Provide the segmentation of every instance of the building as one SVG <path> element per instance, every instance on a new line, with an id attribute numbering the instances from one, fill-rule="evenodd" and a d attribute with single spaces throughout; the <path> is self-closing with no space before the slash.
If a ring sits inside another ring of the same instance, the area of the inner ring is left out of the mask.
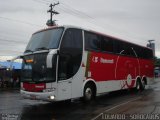
<path id="1" fill-rule="evenodd" d="M 17 62 L 13 62 L 5 61 L 2 62 L 1 60 L 0 65 L 0 79 L 3 80 L 3 87 L 19 86 L 20 81 L 21 67 L 22 64 Z"/>

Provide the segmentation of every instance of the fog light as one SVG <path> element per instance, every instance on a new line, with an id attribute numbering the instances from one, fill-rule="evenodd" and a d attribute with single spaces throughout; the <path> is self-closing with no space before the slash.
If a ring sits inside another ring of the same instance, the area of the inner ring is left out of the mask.
<path id="1" fill-rule="evenodd" d="M 53 100 L 55 97 L 56 96 L 49 96 L 49 99 Z"/>

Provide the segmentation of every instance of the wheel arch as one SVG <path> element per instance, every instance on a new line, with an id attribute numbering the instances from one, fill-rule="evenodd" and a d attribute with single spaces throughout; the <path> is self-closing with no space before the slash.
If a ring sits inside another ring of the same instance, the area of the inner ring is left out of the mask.
<path id="1" fill-rule="evenodd" d="M 147 77 L 144 75 L 141 80 L 142 81 L 144 81 L 145 85 L 149 84 L 147 82 Z"/>
<path id="2" fill-rule="evenodd" d="M 82 93 L 82 97 L 83 95 L 84 89 L 87 84 L 90 84 L 94 86 L 95 90 L 95 96 L 97 93 L 97 85 L 95 81 L 96 80 L 90 79 L 89 79 L 85 80 L 85 82 L 83 84 Z"/>
<path id="3" fill-rule="evenodd" d="M 140 82 L 141 84 L 141 76 L 137 76 L 135 80 L 136 80 L 135 84 L 136 86 L 137 82 Z"/>
<path id="4" fill-rule="evenodd" d="M 136 82 L 139 81 L 141 82 L 141 77 L 139 76 L 136 77 Z"/>

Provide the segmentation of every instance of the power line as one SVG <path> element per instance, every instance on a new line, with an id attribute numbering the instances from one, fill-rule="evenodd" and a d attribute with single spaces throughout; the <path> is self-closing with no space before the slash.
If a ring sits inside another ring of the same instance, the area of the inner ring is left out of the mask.
<path id="1" fill-rule="evenodd" d="M 105 31 L 106 27 L 103 26 L 107 26 L 110 27 L 113 31 L 114 29 L 114 32 L 120 35 L 124 36 L 128 36 L 129 38 L 132 37 L 130 38 L 137 38 L 135 39 L 139 38 L 140 40 L 140 37 L 135 37 L 136 36 L 138 35 L 134 35 L 134 37 L 133 36 L 133 32 L 132 35 L 130 34 L 131 32 L 119 30 L 111 25 L 109 24 L 103 23 L 103 22 L 96 19 L 85 13 L 78 10 L 63 2 L 61 2 L 59 9 L 66 13 L 71 15 L 75 17 L 79 17 L 81 19 L 85 17 L 90 19 L 88 20 L 86 19 L 84 20 L 95 25 L 98 27 L 100 27 L 104 29 Z M 48 4 L 52 1 L 44 0 L 40 0 L 42 1 L 38 0 L 32 0 L 38 2 L 45 4 L 49 5 Z M 55 1 L 57 2 L 57 0 L 52 0 Z M 128 34 L 123 34 L 126 33 Z M 131 35 L 126 35 L 129 34 Z M 143 39 L 145 39 L 144 37 Z M 118 32 L 115 32 L 116 31 Z"/>
<path id="2" fill-rule="evenodd" d="M 64 2 L 60 2 L 60 6 L 67 10 L 68 10 L 73 13 L 76 14 L 80 15 L 82 17 L 86 17 L 91 19 L 95 19 L 94 18 L 85 13 L 74 8 Z M 52 1 L 44 0 L 40 0 L 46 3 L 47 4 L 48 4 Z M 53 1 L 58 2 L 57 0 L 53 0 Z M 41 2 L 39 0 L 37 1 Z"/>
<path id="3" fill-rule="evenodd" d="M 60 2 L 60 6 L 64 8 L 62 9 L 68 10 L 74 14 L 76 14 L 77 16 L 77 14 L 81 16 L 82 17 L 87 17 L 92 19 L 92 17 L 83 12 L 80 11 L 70 6 L 63 2 Z M 47 5 L 49 5 L 51 1 L 45 0 L 31 0 L 33 1 Z M 55 0 L 54 0 L 52 1 L 59 2 Z M 64 12 L 65 12 L 65 11 L 64 10 Z"/>
<path id="4" fill-rule="evenodd" d="M 47 6 L 51 3 L 46 1 L 40 0 L 32 0 L 32 1 L 43 4 L 43 5 L 47 5 Z"/>
<path id="5" fill-rule="evenodd" d="M 37 0 L 33 0 L 31 1 L 37 2 L 43 4 L 48 5 L 50 4 L 43 1 Z"/>
<path id="6" fill-rule="evenodd" d="M 7 37 L 7 39 L 16 40 L 24 41 L 29 40 L 28 36 L 18 33 L 14 33 L 7 31 L 0 31 L 0 39 L 4 39 L 2 38 L 6 39 Z M 31 36 L 30 34 L 29 38 Z M 23 38 L 28 38 L 26 39 Z M 9 35 L 9 36 L 8 37 L 8 35 Z"/>
<path id="7" fill-rule="evenodd" d="M 0 38 L 0 41 L 10 42 L 18 44 L 20 43 L 27 44 L 27 42 L 19 41 L 11 40 Z"/>
<path id="8" fill-rule="evenodd" d="M 70 6 L 65 3 L 61 3 L 65 8 L 66 9 L 70 9 L 71 11 L 84 17 L 86 17 L 90 19 L 94 19 L 94 18 L 87 14 L 74 8 Z"/>
<path id="9" fill-rule="evenodd" d="M 0 50 L 2 53 L 2 51 L 5 52 L 9 52 L 10 54 L 10 52 L 23 53 L 23 52 L 12 50 Z"/>
<path id="10" fill-rule="evenodd" d="M 60 9 L 65 11 L 63 12 L 66 12 L 74 16 L 77 16 L 81 18 L 82 19 L 84 17 L 86 17 L 90 19 L 88 20 L 85 19 L 85 21 L 86 21 L 93 24 L 98 26 L 104 29 L 105 29 L 104 26 L 105 25 L 106 27 L 106 25 L 111 27 L 111 28 L 115 30 L 116 29 L 114 27 L 110 25 L 105 23 L 105 24 L 96 20 L 96 19 L 92 17 L 87 14 L 76 9 L 63 2 L 64 3 L 60 3 L 63 5 L 63 8 Z M 118 32 L 122 32 L 121 33 L 123 32 L 118 30 Z M 65 10 L 70 10 L 68 12 Z M 44 0 L 42 1 L 47 1 L 45 0 Z M 117 32 L 117 28 L 116 30 Z"/>
<path id="11" fill-rule="evenodd" d="M 85 13 L 78 10 L 63 2 L 60 3 L 62 4 L 64 9 L 66 9 L 71 10 L 67 13 L 74 15 L 73 16 L 75 15 L 79 17 L 79 15 L 81 19 L 84 17 L 86 17 L 90 19 L 91 20 L 86 20 L 85 18 L 85 22 L 86 21 L 93 24 L 98 26 L 104 29 L 105 29 L 104 26 L 108 26 L 113 30 L 117 31 L 117 32 L 120 36 L 120 33 L 123 34 L 124 37 L 124 33 L 126 33 L 130 34 L 132 32 L 125 31 L 123 29 L 123 33 L 122 30 L 119 30 L 111 25 L 110 24 L 102 23 L 103 22 L 96 19 Z M 143 37 L 144 38 L 136 37 L 135 36 L 138 36 L 134 34 L 134 37 L 133 37 L 133 33 L 132 33 L 132 38 L 146 39 Z M 125 36 L 131 37 L 131 36 L 125 34 Z M 42 0 L 45 1 L 47 0 Z M 53 0 L 55 1 L 57 0 Z M 64 12 L 66 12 L 65 10 Z"/>
<path id="12" fill-rule="evenodd" d="M 0 19 L 8 20 L 14 22 L 12 21 L 25 24 L 33 26 L 42 27 L 42 26 L 35 24 L 23 21 L 9 18 L 0 16 Z"/>

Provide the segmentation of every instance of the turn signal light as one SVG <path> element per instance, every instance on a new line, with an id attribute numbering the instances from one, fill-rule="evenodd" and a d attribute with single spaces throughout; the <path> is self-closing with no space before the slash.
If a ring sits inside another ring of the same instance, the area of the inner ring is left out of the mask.
<path id="1" fill-rule="evenodd" d="M 30 59 L 25 61 L 28 63 L 32 63 L 33 61 L 33 59 Z"/>

